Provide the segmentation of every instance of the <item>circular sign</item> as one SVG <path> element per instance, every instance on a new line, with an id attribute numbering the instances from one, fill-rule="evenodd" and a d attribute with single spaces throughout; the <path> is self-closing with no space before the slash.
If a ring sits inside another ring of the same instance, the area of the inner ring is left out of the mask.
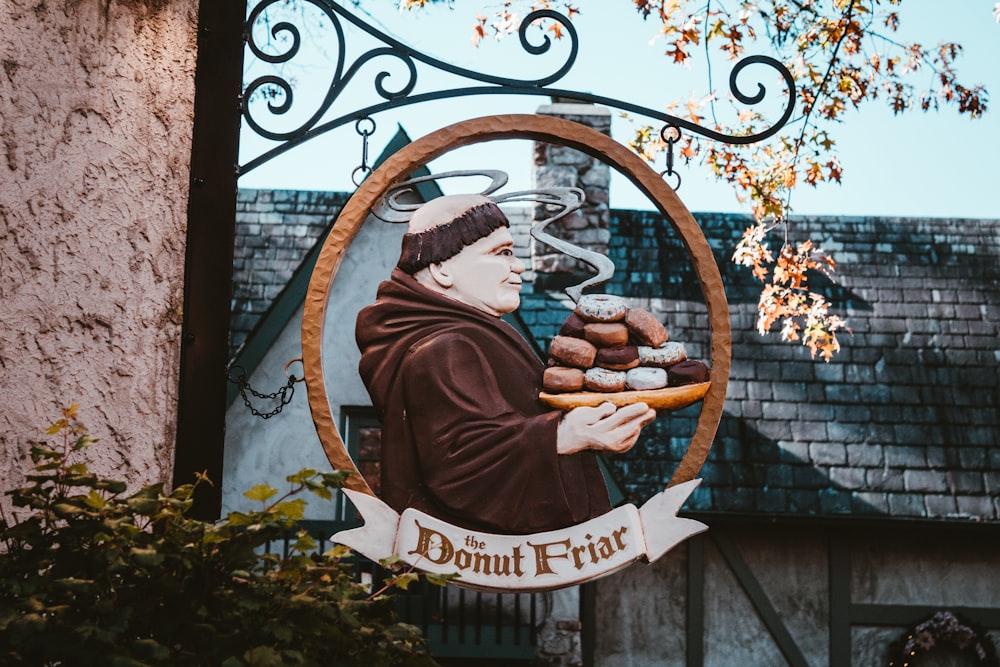
<path id="1" fill-rule="evenodd" d="M 694 435 L 668 486 L 694 479 L 708 455 L 722 415 L 731 362 L 731 336 L 728 306 L 720 274 L 711 250 L 698 224 L 670 186 L 640 158 L 609 136 L 581 124 L 549 116 L 512 114 L 477 118 L 451 125 L 414 141 L 390 157 L 364 181 L 343 209 L 322 248 L 311 278 L 305 302 L 302 329 L 303 364 L 311 413 L 325 453 L 334 469 L 353 471 L 343 485 L 348 489 L 374 496 L 350 456 L 334 422 L 324 381 L 322 351 L 323 331 L 330 290 L 345 253 L 373 208 L 386 191 L 438 157 L 454 149 L 495 140 L 527 139 L 555 144 L 576 149 L 608 164 L 624 175 L 655 204 L 681 238 L 689 255 L 705 299 L 711 336 L 710 387 L 705 395 Z"/>

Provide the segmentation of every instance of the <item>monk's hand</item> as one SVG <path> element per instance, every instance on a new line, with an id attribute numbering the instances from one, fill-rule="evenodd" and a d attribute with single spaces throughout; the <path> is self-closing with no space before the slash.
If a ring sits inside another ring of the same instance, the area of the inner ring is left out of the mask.
<path id="1" fill-rule="evenodd" d="M 657 413 L 642 402 L 616 409 L 609 401 L 596 407 L 580 407 L 572 409 L 563 416 L 557 431 L 557 454 L 571 454 L 588 449 L 617 453 L 627 452 L 634 445 L 643 427 L 655 419 Z"/>

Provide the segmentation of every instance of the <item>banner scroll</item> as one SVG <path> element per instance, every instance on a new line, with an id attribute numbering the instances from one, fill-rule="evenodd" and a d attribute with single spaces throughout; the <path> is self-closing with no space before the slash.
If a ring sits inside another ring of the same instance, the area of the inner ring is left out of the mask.
<path id="1" fill-rule="evenodd" d="M 640 559 L 653 562 L 682 541 L 708 529 L 704 523 L 676 516 L 679 509 L 701 480 L 696 479 L 669 488 L 655 495 L 640 508 L 630 504 L 618 507 L 599 517 L 564 529 L 526 535 L 501 535 L 461 528 L 414 509 L 406 509 L 401 516 L 376 497 L 349 490 L 345 491 L 364 519 L 364 526 L 335 534 L 330 541 L 342 544 L 375 561 L 394 556 L 422 571 L 438 574 L 458 574 L 458 584 L 468 588 L 489 591 L 535 591 L 561 588 L 608 575 Z"/>

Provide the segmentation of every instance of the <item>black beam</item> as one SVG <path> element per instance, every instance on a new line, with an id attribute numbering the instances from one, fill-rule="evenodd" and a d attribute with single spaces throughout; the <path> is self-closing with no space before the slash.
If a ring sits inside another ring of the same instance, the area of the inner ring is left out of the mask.
<path id="1" fill-rule="evenodd" d="M 241 119 L 239 102 L 242 86 L 243 28 L 246 15 L 246 0 L 200 0 L 197 53 L 184 290 L 184 301 L 176 441 L 173 481 L 174 486 L 192 482 L 197 473 L 206 472 L 213 485 L 199 484 L 191 514 L 207 520 L 218 516 L 220 511 L 226 400 L 226 370 L 232 285 L 232 268 L 237 187 L 238 142 Z"/>
<path id="2" fill-rule="evenodd" d="M 704 537 L 700 535 L 687 540 L 687 579 L 686 602 L 686 667 L 704 667 L 704 645 L 705 611 L 704 586 L 705 570 Z"/>
<path id="3" fill-rule="evenodd" d="M 592 581 L 579 585 L 579 613 L 581 624 L 581 660 L 583 667 L 593 667 L 595 663 L 595 656 L 596 634 L 598 630 L 596 610 L 596 583 Z"/>
<path id="4" fill-rule="evenodd" d="M 862 604 L 851 604 L 850 609 L 851 624 L 855 626 L 899 626 L 906 627 L 931 616 L 937 612 L 945 610 L 958 614 L 989 629 L 1000 629 L 1000 607 L 977 607 L 942 605 Z"/>
<path id="5" fill-rule="evenodd" d="M 711 535 L 720 552 L 745 592 L 788 663 L 792 667 L 808 667 L 807 661 L 762 587 L 740 554 L 736 546 L 723 531 L 714 530 Z"/>
<path id="6" fill-rule="evenodd" d="M 828 554 L 829 650 L 829 665 L 849 665 L 851 656 L 850 579 L 850 557 L 848 539 L 841 534 L 830 533 Z"/>

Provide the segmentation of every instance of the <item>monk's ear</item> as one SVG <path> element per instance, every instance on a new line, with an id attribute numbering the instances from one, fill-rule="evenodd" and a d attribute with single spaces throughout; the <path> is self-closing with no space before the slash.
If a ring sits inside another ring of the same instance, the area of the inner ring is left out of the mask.
<path id="1" fill-rule="evenodd" d="M 434 282 L 438 284 L 441 288 L 446 289 L 451 288 L 454 283 L 454 279 L 446 263 L 432 263 L 427 267 L 430 275 Z"/>

